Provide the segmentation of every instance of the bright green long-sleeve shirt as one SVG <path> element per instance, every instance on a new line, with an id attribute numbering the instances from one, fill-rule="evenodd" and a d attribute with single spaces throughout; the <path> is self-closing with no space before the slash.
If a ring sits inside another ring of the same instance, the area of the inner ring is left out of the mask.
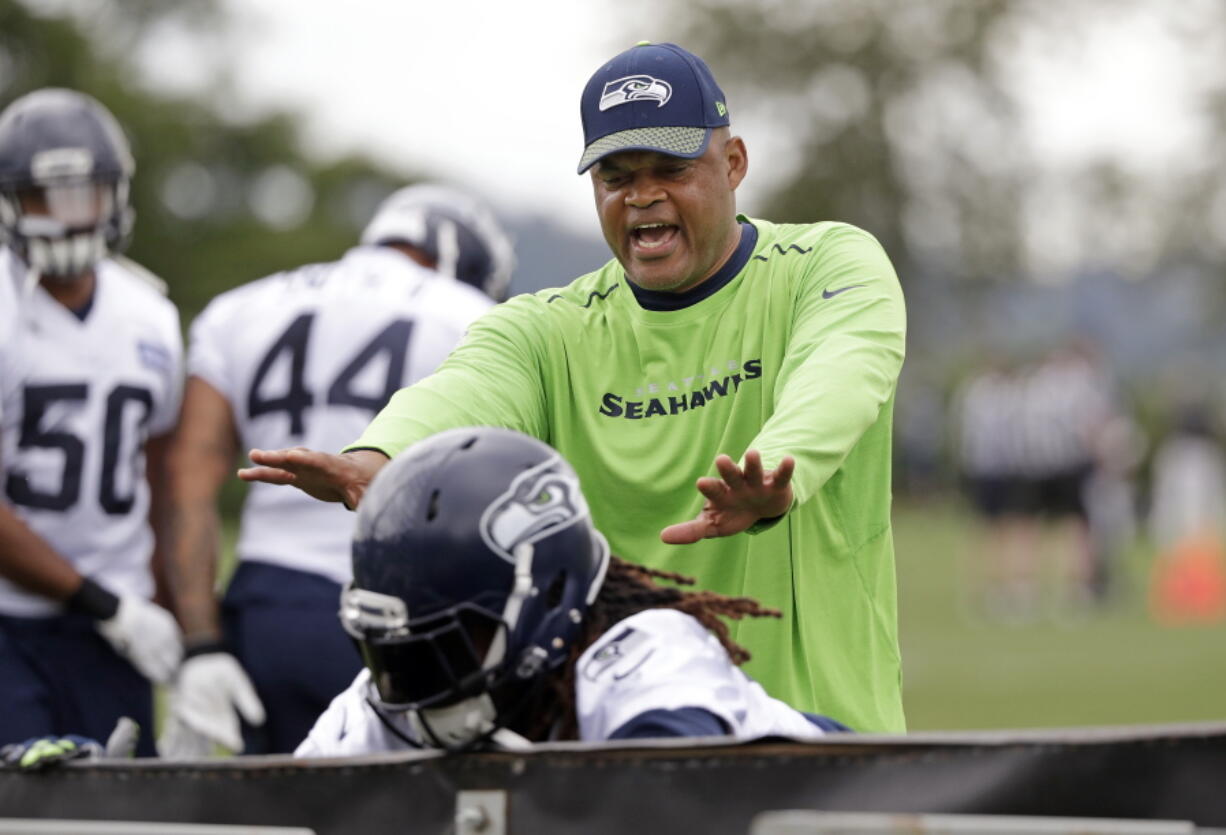
<path id="1" fill-rule="evenodd" d="M 754 654 L 746 669 L 772 694 L 798 708 L 830 715 L 861 731 L 903 731 L 891 520 L 891 410 L 904 353 L 905 313 L 898 278 L 878 242 L 862 230 L 840 223 L 785 225 L 744 218 L 758 230 L 758 240 L 733 279 L 711 295 L 679 310 L 648 310 L 639 304 L 616 260 L 564 287 L 515 297 L 484 315 L 436 374 L 396 394 L 353 447 L 377 448 L 391 456 L 436 431 L 464 425 L 495 425 L 523 431 L 555 446 L 577 470 L 596 523 L 618 555 L 644 564 L 697 577 L 700 587 L 753 597 L 783 613 L 782 619 L 748 619 L 734 624 L 733 635 Z M 697 477 L 714 474 L 713 460 L 721 452 L 738 459 L 749 449 L 758 449 L 768 470 L 789 454 L 796 459 L 793 508 L 781 521 L 760 531 L 672 547 L 659 541 L 661 528 L 696 517 L 704 501 L 694 486 Z"/>

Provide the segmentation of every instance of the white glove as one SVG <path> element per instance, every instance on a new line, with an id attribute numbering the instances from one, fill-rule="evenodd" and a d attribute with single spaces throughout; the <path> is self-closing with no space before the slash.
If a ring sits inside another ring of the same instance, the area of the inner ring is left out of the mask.
<path id="1" fill-rule="evenodd" d="M 215 744 L 240 754 L 243 746 L 239 715 L 251 725 L 262 725 L 265 720 L 264 708 L 249 678 L 235 658 L 226 652 L 216 651 L 193 656 L 183 662 L 170 697 L 170 719 L 158 747 L 162 755 L 169 758 L 183 758 L 207 756 Z"/>
<path id="2" fill-rule="evenodd" d="M 126 759 L 134 757 L 135 750 L 140 738 L 141 728 L 137 722 L 129 717 L 121 716 L 114 727 L 105 744 L 104 757 L 110 759 L 121 758 Z"/>
<path id="3" fill-rule="evenodd" d="M 113 617 L 95 622 L 97 630 L 118 652 L 129 660 L 144 676 L 157 683 L 164 683 L 171 678 L 179 664 L 183 652 L 181 632 L 173 616 L 166 610 L 150 601 L 134 596 L 120 596 L 118 609 Z"/>

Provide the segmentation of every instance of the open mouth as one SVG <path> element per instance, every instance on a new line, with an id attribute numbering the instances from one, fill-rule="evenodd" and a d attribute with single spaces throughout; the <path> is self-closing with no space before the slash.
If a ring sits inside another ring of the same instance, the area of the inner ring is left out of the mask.
<path id="1" fill-rule="evenodd" d="M 679 233 L 679 229 L 676 225 L 664 223 L 649 223 L 634 226 L 631 230 L 630 238 L 633 248 L 640 253 L 647 254 L 662 250 L 674 241 Z"/>

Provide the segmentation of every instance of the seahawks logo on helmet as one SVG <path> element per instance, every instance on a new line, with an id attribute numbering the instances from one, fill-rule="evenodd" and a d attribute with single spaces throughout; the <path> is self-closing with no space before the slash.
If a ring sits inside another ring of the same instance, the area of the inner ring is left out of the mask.
<path id="1" fill-rule="evenodd" d="M 536 542 L 589 516 L 589 511 L 576 478 L 562 471 L 560 457 L 554 456 L 541 464 L 518 475 L 506 491 L 496 498 L 483 512 L 479 525 L 481 536 L 488 547 L 508 562 L 515 564 L 514 549 L 521 544 Z"/>
<path id="2" fill-rule="evenodd" d="M 661 107 L 671 99 L 672 89 L 668 82 L 646 75 L 634 75 L 608 82 L 604 87 L 599 104 L 599 110 L 602 112 L 623 104 L 644 100 L 654 100 L 658 102 L 657 107 Z"/>

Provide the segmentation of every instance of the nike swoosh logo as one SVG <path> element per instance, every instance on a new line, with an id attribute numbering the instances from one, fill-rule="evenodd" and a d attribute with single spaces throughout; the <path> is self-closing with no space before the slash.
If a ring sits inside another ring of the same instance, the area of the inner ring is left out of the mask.
<path id="1" fill-rule="evenodd" d="M 852 289 L 863 287 L 865 285 L 851 285 L 835 290 L 823 290 L 822 295 L 823 299 L 828 299 Z"/>

